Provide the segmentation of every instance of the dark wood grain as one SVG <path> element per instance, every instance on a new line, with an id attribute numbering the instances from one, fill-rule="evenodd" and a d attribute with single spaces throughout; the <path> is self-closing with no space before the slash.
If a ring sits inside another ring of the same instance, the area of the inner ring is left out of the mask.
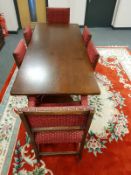
<path id="1" fill-rule="evenodd" d="M 21 66 L 11 91 L 11 95 L 27 95 L 48 94 L 55 95 L 80 94 L 87 95 L 92 94 L 92 95 L 101 93 L 100 92 L 99 88 L 95 79 L 93 70 L 88 60 L 85 47 L 84 42 L 81 35 L 80 30 L 78 25 L 49 25 L 40 23 L 36 25 L 31 42 L 28 48 L 23 62 Z"/>

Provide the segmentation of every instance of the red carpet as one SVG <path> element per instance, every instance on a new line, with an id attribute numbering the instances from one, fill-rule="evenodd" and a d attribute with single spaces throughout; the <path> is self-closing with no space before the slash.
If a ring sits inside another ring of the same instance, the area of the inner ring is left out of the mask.
<path id="1" fill-rule="evenodd" d="M 108 99 L 111 100 L 115 100 L 122 105 L 116 105 L 118 110 L 121 114 L 117 122 L 117 116 L 115 116 L 116 121 L 114 121 L 109 125 L 110 127 L 106 130 L 107 138 L 101 137 L 100 141 L 101 145 L 99 147 L 98 142 L 99 138 L 97 135 L 93 135 L 90 131 L 90 138 L 96 138 L 96 140 L 89 140 L 87 147 L 89 148 L 84 149 L 83 156 L 82 160 L 80 160 L 74 156 L 66 156 L 46 157 L 42 158 L 41 164 L 37 164 L 35 159 L 34 154 L 29 143 L 29 138 L 25 135 L 25 130 L 22 124 L 21 125 L 17 140 L 16 147 L 12 159 L 12 161 L 9 172 L 10 175 L 15 174 L 20 174 L 25 175 L 29 173 L 36 175 L 52 174 L 57 175 L 131 175 L 131 132 L 130 134 L 131 126 L 131 89 L 130 87 L 131 83 L 128 78 L 121 65 L 117 62 L 117 58 L 112 56 L 113 57 L 109 57 L 101 58 L 96 69 L 97 75 L 96 76 L 107 84 L 110 88 L 109 90 L 114 93 L 118 92 L 116 97 L 117 99 Z M 129 133 L 127 133 L 123 130 L 127 130 L 126 126 L 128 127 Z M 122 118 L 123 112 L 127 118 Z M 105 81 L 106 76 L 109 81 Z M 107 110 L 109 105 L 106 105 Z M 129 120 L 127 125 L 126 120 Z M 98 125 L 102 125 L 99 122 Z M 104 143 L 106 139 L 107 143 Z M 124 98 L 124 102 L 122 101 Z M 103 143 L 103 147 L 101 146 Z M 50 169 L 52 172 L 51 174 Z M 105 116 L 106 120 L 106 114 Z"/>

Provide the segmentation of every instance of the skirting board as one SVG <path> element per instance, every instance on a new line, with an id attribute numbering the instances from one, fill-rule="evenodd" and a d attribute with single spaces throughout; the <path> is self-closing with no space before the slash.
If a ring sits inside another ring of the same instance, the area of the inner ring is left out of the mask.
<path id="1" fill-rule="evenodd" d="M 131 27 L 118 27 L 110 26 L 114 29 L 119 30 L 130 30 L 131 28 Z"/>
<path id="2" fill-rule="evenodd" d="M 9 29 L 8 33 L 11 34 L 17 34 L 18 32 L 21 28 L 19 28 L 15 31 L 16 30 L 12 30 L 10 31 Z"/>
<path id="3" fill-rule="evenodd" d="M 18 29 L 17 31 L 8 31 L 9 34 L 17 34 L 18 33 Z"/>

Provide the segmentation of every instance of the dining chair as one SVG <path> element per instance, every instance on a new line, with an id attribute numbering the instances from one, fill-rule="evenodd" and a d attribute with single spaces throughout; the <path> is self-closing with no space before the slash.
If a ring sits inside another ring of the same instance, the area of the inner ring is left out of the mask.
<path id="1" fill-rule="evenodd" d="M 70 8 L 53 8 L 47 7 L 46 10 L 47 23 L 50 24 L 69 24 L 70 18 Z"/>
<path id="2" fill-rule="evenodd" d="M 85 45 L 86 46 L 87 46 L 89 41 L 90 41 L 92 36 L 90 32 L 88 27 L 86 26 L 85 25 L 83 31 L 82 35 Z"/>
<path id="3" fill-rule="evenodd" d="M 31 140 L 32 145 L 34 149 L 36 156 L 38 160 L 40 155 L 46 156 L 53 155 L 64 155 L 68 154 L 73 155 L 78 155 L 80 159 L 81 157 L 82 159 L 82 154 L 86 137 L 87 137 L 88 131 L 90 127 L 94 112 L 93 110 L 88 107 L 84 105 L 86 103 L 81 103 L 81 105 L 70 106 L 62 105 L 57 103 L 56 106 L 51 107 L 53 106 L 36 107 L 36 98 L 34 97 L 30 97 L 30 101 L 31 99 L 33 101 L 32 106 L 20 109 L 15 109 L 16 113 L 19 114 L 20 117 Z M 60 144 L 70 144 L 73 143 L 78 144 L 78 148 L 76 151 L 72 151 L 50 152 L 42 152 L 39 148 L 41 144 L 51 144 L 52 146 L 55 144 L 59 145 Z M 83 100 L 87 99 L 87 95 L 85 99 Z"/>
<path id="4" fill-rule="evenodd" d="M 18 67 L 18 69 L 21 65 L 25 55 L 26 51 L 26 45 L 24 39 L 21 39 L 15 49 L 13 53 L 13 56 L 15 60 L 16 64 Z"/>
<path id="5" fill-rule="evenodd" d="M 90 127 L 94 112 L 94 111 L 84 106 L 59 106 L 59 105 L 56 107 L 28 107 L 21 109 L 15 109 L 16 113 L 19 114 L 20 117 L 31 140 L 32 145 L 34 149 L 36 156 L 36 157 L 39 161 L 40 156 L 62 155 L 77 155 L 81 160 L 86 137 L 87 137 L 88 131 Z M 41 144 L 45 145 L 49 144 L 49 145 L 72 144 L 78 145 L 78 148 L 74 151 L 47 152 L 43 152 L 39 149 Z"/>
<path id="6" fill-rule="evenodd" d="M 31 40 L 32 36 L 32 30 L 30 26 L 27 26 L 24 31 L 23 33 L 27 46 L 28 46 Z"/>
<path id="7" fill-rule="evenodd" d="M 91 63 L 92 66 L 95 71 L 96 66 L 100 56 L 92 40 L 90 40 L 87 46 L 86 51 L 87 49 L 87 54 Z"/>

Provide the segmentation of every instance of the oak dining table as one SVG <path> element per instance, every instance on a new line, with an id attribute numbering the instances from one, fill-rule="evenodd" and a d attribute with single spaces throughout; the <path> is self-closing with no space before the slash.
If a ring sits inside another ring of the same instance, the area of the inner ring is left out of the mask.
<path id="1" fill-rule="evenodd" d="M 19 70 L 11 90 L 11 95 L 39 95 L 43 94 L 48 95 L 96 95 L 100 94 L 100 90 L 95 77 L 94 72 L 87 56 L 86 50 L 82 36 L 80 32 L 79 26 L 76 24 L 63 25 L 57 24 L 50 24 L 38 23 L 35 27 L 33 34 L 32 39 L 27 49 L 27 51 L 22 64 Z"/>

